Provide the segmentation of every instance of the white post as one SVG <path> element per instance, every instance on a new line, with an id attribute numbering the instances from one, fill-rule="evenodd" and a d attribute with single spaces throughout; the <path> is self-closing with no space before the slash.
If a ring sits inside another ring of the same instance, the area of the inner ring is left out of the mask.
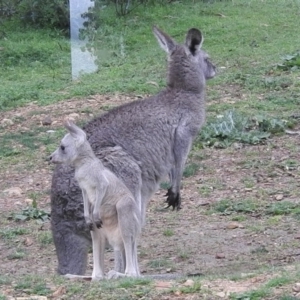
<path id="1" fill-rule="evenodd" d="M 72 74 L 72 78 L 76 79 L 83 73 L 89 73 L 94 72 L 98 69 L 95 63 L 95 55 L 87 49 L 85 48 L 87 41 L 79 39 L 79 30 L 84 27 L 82 23 L 86 20 L 80 16 L 84 13 L 88 12 L 89 7 L 94 7 L 94 2 L 90 0 L 70 0 L 70 21 L 71 43 L 71 54 Z"/>

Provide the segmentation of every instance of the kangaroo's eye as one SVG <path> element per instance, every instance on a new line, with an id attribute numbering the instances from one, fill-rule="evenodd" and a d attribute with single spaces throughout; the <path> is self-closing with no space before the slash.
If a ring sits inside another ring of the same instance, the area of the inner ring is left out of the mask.
<path id="1" fill-rule="evenodd" d="M 65 146 L 61 145 L 60 148 L 63 152 L 65 150 Z"/>

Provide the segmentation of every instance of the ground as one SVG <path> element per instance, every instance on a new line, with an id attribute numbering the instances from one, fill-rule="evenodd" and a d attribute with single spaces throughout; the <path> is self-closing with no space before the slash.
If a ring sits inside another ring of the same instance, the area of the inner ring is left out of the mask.
<path id="1" fill-rule="evenodd" d="M 182 182 L 182 208 L 179 212 L 164 209 L 165 190 L 161 189 L 150 201 L 147 212 L 147 221 L 140 238 L 138 251 L 140 268 L 143 275 L 163 273 L 200 276 L 201 289 L 185 291 L 183 287 L 189 287 L 199 280 L 193 278 L 180 283 L 170 280 L 166 281 L 155 281 L 154 286 L 160 296 L 145 299 L 227 299 L 235 293 L 239 294 L 263 287 L 274 289 L 263 298 L 235 298 L 239 299 L 279 299 L 283 295 L 288 295 L 292 300 L 300 296 L 300 280 L 298 268 L 300 256 L 299 206 L 300 146 L 299 134 L 274 136 L 263 145 L 248 146 L 237 143 L 226 149 L 203 148 L 193 150 L 187 163 L 188 167 Z M 0 113 L 1 131 L 0 136 L 5 143 L 6 152 L 1 156 L 0 183 L 0 255 L 1 261 L 0 284 L 0 299 L 35 294 L 21 285 L 22 279 L 32 275 L 52 278 L 56 272 L 57 262 L 54 246 L 52 242 L 49 222 L 40 222 L 32 216 L 29 221 L 16 221 L 14 214 L 27 215 L 21 210 L 31 206 L 36 200 L 39 211 L 50 212 L 49 195 L 53 166 L 48 164 L 47 157 L 59 142 L 58 135 L 62 136 L 62 121 L 67 115 L 84 122 L 93 116 L 113 106 L 133 100 L 132 97 L 122 95 L 108 96 L 96 95 L 84 100 L 74 99 L 42 107 L 33 103 L 27 106 Z M 73 295 L 65 282 L 56 279 L 47 281 L 48 296 L 57 299 L 80 299 Z M 21 143 L 9 137 L 19 132 L 21 138 L 30 136 L 31 131 L 38 137 L 28 141 L 34 145 L 27 145 L 24 138 Z M 107 270 L 113 266 L 112 252 L 107 252 L 106 257 Z M 270 284 L 274 278 L 286 278 L 285 284 Z M 91 259 L 87 273 L 92 273 Z M 36 294 L 44 295 L 37 290 Z"/>

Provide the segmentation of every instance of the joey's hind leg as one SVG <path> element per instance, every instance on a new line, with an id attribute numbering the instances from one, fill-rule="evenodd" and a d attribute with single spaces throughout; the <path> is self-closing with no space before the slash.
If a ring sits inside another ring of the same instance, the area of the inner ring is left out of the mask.
<path id="1" fill-rule="evenodd" d="M 114 250 L 114 269 L 116 272 L 123 273 L 125 272 L 125 263 L 126 265 L 125 258 L 125 252 L 123 248 L 123 250 L 115 249 Z"/>
<path id="2" fill-rule="evenodd" d="M 126 262 L 125 267 L 125 276 L 138 277 L 140 273 L 139 268 L 137 262 L 137 258 L 136 241 L 141 230 L 141 219 L 140 210 L 137 206 L 133 198 L 129 196 L 124 196 L 117 205 L 118 219 L 118 224 L 121 235 L 121 238 L 123 242 L 125 253 L 125 258 Z"/>
<path id="3" fill-rule="evenodd" d="M 104 255 L 106 240 L 104 235 L 102 231 L 102 229 L 94 228 L 91 232 L 93 247 L 93 264 L 92 281 L 96 281 L 99 280 L 104 279 Z"/>

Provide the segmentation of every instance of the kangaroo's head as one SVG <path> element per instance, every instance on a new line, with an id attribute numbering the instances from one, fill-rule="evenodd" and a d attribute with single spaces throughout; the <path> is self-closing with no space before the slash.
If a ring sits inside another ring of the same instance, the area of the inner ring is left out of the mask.
<path id="1" fill-rule="evenodd" d="M 74 163 L 85 155 L 86 155 L 90 148 L 87 140 L 85 132 L 70 121 L 66 120 L 64 124 L 65 128 L 70 132 L 65 135 L 61 141 L 60 145 L 57 150 L 53 152 L 49 158 L 50 162 L 57 164 L 64 164 L 73 165 Z"/>
<path id="2" fill-rule="evenodd" d="M 195 92 L 200 92 L 204 89 L 206 80 L 214 77 L 216 73 L 216 67 L 210 62 L 208 54 L 201 49 L 202 44 L 204 39 L 200 31 L 195 28 L 191 28 L 186 35 L 186 39 L 184 44 L 177 44 L 173 39 L 156 27 L 154 27 L 153 32 L 161 47 L 168 55 L 169 64 L 168 69 L 168 87 Z"/>

